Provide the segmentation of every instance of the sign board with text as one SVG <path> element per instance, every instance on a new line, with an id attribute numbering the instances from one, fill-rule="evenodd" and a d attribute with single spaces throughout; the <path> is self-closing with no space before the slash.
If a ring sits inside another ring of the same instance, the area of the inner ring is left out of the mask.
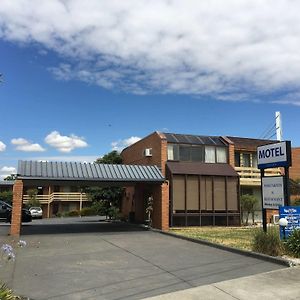
<path id="1" fill-rule="evenodd" d="M 286 238 L 291 234 L 293 230 L 298 229 L 300 229 L 300 206 L 281 206 L 279 210 L 280 218 L 286 218 L 288 222 L 288 224 L 285 229 L 285 236 Z M 285 237 L 282 235 L 284 235 L 283 228 L 280 229 L 281 238 Z"/>
<path id="2" fill-rule="evenodd" d="M 284 184 L 283 177 L 281 176 L 278 176 L 274 177 L 263 177 L 262 180 L 262 188 L 263 208 L 266 209 L 279 209 L 279 207 L 284 205 Z"/>
<path id="3" fill-rule="evenodd" d="M 258 168 L 261 169 L 269 168 L 282 167 L 287 167 L 291 166 L 291 145 L 290 141 L 287 141 L 278 143 L 272 144 L 270 144 L 258 147 L 257 150 Z"/>

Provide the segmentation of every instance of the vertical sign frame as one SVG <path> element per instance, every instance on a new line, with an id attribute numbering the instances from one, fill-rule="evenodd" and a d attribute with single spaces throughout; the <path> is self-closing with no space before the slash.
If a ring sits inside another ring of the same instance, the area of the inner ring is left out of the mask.
<path id="1" fill-rule="evenodd" d="M 263 229 L 266 233 L 267 229 L 267 219 L 266 217 L 267 213 L 266 209 L 263 204 L 263 185 L 262 180 L 265 175 L 265 168 L 271 168 L 284 167 L 284 205 L 288 206 L 290 203 L 289 178 L 289 167 L 292 166 L 291 147 L 291 141 L 283 141 L 285 142 L 274 143 L 261 146 L 257 147 L 258 170 L 260 168 L 261 178 L 261 190 L 262 212 Z"/>

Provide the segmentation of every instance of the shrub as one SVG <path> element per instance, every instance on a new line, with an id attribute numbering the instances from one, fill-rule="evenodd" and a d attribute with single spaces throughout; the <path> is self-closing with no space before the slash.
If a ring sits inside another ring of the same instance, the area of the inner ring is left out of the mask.
<path id="1" fill-rule="evenodd" d="M 15 295 L 14 295 L 12 290 L 8 288 L 5 284 L 1 284 L 3 285 L 0 285 L 0 299 L 3 300 L 13 300 L 17 299 Z"/>
<path id="2" fill-rule="evenodd" d="M 29 196 L 29 201 L 28 199 L 27 206 L 30 207 L 41 207 L 40 201 L 37 198 L 38 190 L 36 189 L 29 189 L 27 192 Z"/>
<path id="3" fill-rule="evenodd" d="M 293 200 L 293 205 L 296 206 L 300 206 L 300 198 L 297 198 Z"/>
<path id="4" fill-rule="evenodd" d="M 107 211 L 109 206 L 109 203 L 106 201 L 95 201 L 92 205 L 92 209 L 94 210 L 96 214 L 101 216 L 106 215 L 107 215 Z"/>
<path id="5" fill-rule="evenodd" d="M 119 209 L 113 206 L 111 207 L 107 210 L 107 214 L 110 219 L 118 219 L 119 215 Z"/>
<path id="6" fill-rule="evenodd" d="M 254 214 L 255 208 L 258 202 L 256 197 L 252 195 L 246 194 L 242 196 L 241 195 L 240 202 L 241 200 L 242 223 L 244 220 L 244 214 L 246 217 L 245 225 L 249 225 L 248 224 L 249 215 L 252 214 L 252 222 L 254 225 Z"/>
<path id="7" fill-rule="evenodd" d="M 80 210 L 79 214 L 82 216 L 90 216 L 97 215 L 97 214 L 96 210 L 92 207 L 87 207 L 83 208 L 82 210 Z"/>
<path id="8" fill-rule="evenodd" d="M 289 236 L 285 242 L 284 244 L 285 244 L 286 251 L 292 256 L 300 258 L 300 229 L 295 229 Z"/>
<path id="9" fill-rule="evenodd" d="M 0 192 L 0 200 L 1 200 L 9 204 L 12 204 L 13 194 L 13 192 L 11 191 L 2 191 L 4 192 Z"/>
<path id="10" fill-rule="evenodd" d="M 79 216 L 79 211 L 75 210 L 68 212 L 64 215 L 67 216 L 72 217 L 75 216 L 73 217 L 78 216 Z"/>
<path id="11" fill-rule="evenodd" d="M 275 228 L 268 228 L 268 229 L 267 233 L 260 229 L 255 231 L 253 239 L 252 249 L 253 251 L 261 253 L 272 256 L 278 256 L 282 254 L 283 252 L 283 244 L 280 239 L 279 232 L 277 227 L 273 227 Z"/>

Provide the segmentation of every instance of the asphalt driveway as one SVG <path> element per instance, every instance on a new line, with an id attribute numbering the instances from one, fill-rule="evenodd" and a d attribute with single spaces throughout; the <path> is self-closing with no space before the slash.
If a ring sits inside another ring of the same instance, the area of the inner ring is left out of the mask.
<path id="1" fill-rule="evenodd" d="M 5 280 L 17 293 L 28 296 L 35 300 L 44 299 L 139 299 L 147 297 L 255 274 L 283 268 L 283 266 L 253 258 L 206 246 L 164 235 L 127 224 L 106 222 L 94 217 L 84 218 L 55 219 L 36 221 L 23 227 L 21 238 L 27 242 L 27 246 L 17 251 L 16 263 L 3 266 L 0 275 L 0 279 Z M 5 240 L 9 227 L 4 224 L 0 224 L 0 239 Z"/>

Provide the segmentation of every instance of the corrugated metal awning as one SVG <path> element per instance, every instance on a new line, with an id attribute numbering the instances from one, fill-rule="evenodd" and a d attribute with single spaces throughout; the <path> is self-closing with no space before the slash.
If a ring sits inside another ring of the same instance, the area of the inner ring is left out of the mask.
<path id="1" fill-rule="evenodd" d="M 207 163 L 185 162 L 168 162 L 167 167 L 172 174 L 177 174 L 196 175 L 219 176 L 224 176 L 237 177 L 239 176 L 237 172 L 235 171 L 233 167 L 228 164 L 212 163 Z"/>
<path id="2" fill-rule="evenodd" d="M 17 172 L 18 179 L 33 179 L 56 180 L 90 181 L 113 182 L 163 182 L 165 179 L 161 173 L 157 166 L 126 165 L 89 163 L 73 162 L 49 162 L 27 161 L 19 161 L 18 166 L 18 174 Z"/>

